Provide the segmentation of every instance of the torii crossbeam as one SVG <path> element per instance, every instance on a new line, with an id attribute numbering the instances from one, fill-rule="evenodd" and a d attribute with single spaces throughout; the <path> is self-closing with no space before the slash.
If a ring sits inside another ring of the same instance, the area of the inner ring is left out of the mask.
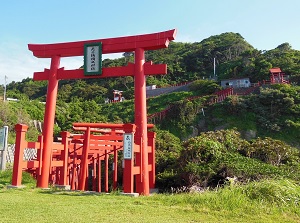
<path id="1" fill-rule="evenodd" d="M 137 127 L 136 132 L 136 136 L 141 147 L 141 170 L 142 192 L 145 196 L 149 194 L 148 152 L 147 151 L 147 121 L 146 98 L 146 82 L 145 75 L 167 74 L 167 66 L 164 64 L 155 65 L 150 62 L 145 63 L 145 50 L 155 50 L 168 47 L 170 41 L 174 40 L 176 35 L 176 29 L 168 31 L 150 34 L 101 39 L 62 43 L 50 44 L 28 44 L 29 50 L 33 52 L 33 55 L 39 58 L 51 58 L 51 64 L 50 69 L 46 69 L 42 72 L 35 72 L 33 80 L 48 80 L 48 85 L 45 112 L 44 121 L 43 140 L 43 151 L 42 158 L 43 162 L 40 181 L 38 186 L 42 188 L 47 188 L 49 183 L 48 177 L 51 164 L 51 146 L 53 142 L 53 133 L 55 113 L 57 93 L 58 89 L 58 81 L 64 79 L 102 78 L 122 76 L 134 76 L 135 102 L 135 123 Z M 102 54 L 129 52 L 134 52 L 135 60 L 135 64 L 129 64 L 124 67 L 101 68 L 101 74 L 97 75 L 86 76 L 84 69 L 66 70 L 59 68 L 60 64 L 60 58 L 64 57 L 81 56 L 85 55 L 85 47 L 89 44 L 96 44 L 101 42 L 102 50 Z"/>

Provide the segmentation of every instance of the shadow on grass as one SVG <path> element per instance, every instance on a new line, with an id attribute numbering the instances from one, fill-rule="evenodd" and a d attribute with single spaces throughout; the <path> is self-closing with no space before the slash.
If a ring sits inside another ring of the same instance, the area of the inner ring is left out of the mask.
<path id="1" fill-rule="evenodd" d="M 113 191 L 109 193 L 101 192 L 89 191 L 85 191 L 69 190 L 65 190 L 59 189 L 52 187 L 54 188 L 46 189 L 40 189 L 38 193 L 45 194 L 58 195 L 75 196 L 97 196 L 114 195 L 121 195 L 121 192 L 119 191 Z"/>
<path id="2" fill-rule="evenodd" d="M 92 191 L 83 191 L 65 190 L 58 188 L 52 187 L 49 189 L 44 189 L 36 188 L 36 180 L 28 173 L 23 171 L 22 176 L 22 185 L 24 185 L 26 189 L 27 188 L 35 188 L 37 189 L 37 193 L 46 194 L 60 195 L 75 196 L 93 196 L 114 195 L 120 195 L 120 191 L 112 191 L 111 193 L 107 193 L 101 192 L 103 193 Z M 12 169 L 9 169 L 4 171 L 0 171 L 0 189 L 4 189 L 6 186 L 11 184 L 12 180 L 12 173 L 13 173 Z"/>

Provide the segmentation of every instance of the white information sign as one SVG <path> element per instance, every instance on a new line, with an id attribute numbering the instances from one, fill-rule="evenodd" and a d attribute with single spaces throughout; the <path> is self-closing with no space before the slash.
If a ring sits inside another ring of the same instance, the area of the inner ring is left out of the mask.
<path id="1" fill-rule="evenodd" d="M 133 134 L 131 133 L 124 133 L 123 144 L 123 151 L 124 159 L 132 159 L 133 157 Z"/>
<path id="2" fill-rule="evenodd" d="M 6 160 L 7 146 L 8 130 L 8 126 L 4 126 L 3 128 L 0 128 L 0 162 L 1 160 L 0 170 L 5 170 L 6 168 Z"/>
<path id="3" fill-rule="evenodd" d="M 2 128 L 0 128 L 0 151 L 4 150 L 5 148 L 5 143 L 6 139 L 5 141 L 6 137 L 6 128 L 4 127 Z"/>

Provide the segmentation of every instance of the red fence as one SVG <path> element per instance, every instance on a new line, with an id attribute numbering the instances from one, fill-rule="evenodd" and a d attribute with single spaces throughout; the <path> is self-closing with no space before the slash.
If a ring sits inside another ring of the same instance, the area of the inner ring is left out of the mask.
<path id="1" fill-rule="evenodd" d="M 233 88 L 229 88 L 225 89 L 218 91 L 211 95 L 211 98 L 209 102 L 207 103 L 212 104 L 222 102 L 227 97 L 233 94 Z M 168 107 L 162 111 L 152 114 L 147 117 L 149 122 L 155 123 L 158 121 L 159 121 L 163 120 L 174 105 Z M 202 97 L 204 96 L 193 96 L 195 97 L 190 97 L 186 99 L 188 100 L 194 100 Z"/>

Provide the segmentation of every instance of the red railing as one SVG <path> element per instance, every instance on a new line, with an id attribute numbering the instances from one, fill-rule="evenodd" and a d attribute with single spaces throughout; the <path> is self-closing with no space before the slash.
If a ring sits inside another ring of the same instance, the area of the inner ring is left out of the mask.
<path id="1" fill-rule="evenodd" d="M 218 91 L 211 95 L 210 94 L 211 98 L 208 102 L 208 104 L 212 104 L 221 102 L 226 99 L 227 96 L 233 95 L 233 88 L 228 88 L 226 89 L 225 89 Z M 149 122 L 151 122 L 155 123 L 162 120 L 166 117 L 168 113 L 174 105 L 170 105 L 172 106 L 169 106 L 165 109 L 162 111 L 152 114 L 147 117 Z M 189 100 L 193 100 L 204 97 L 206 96 L 193 96 L 186 99 Z"/>

